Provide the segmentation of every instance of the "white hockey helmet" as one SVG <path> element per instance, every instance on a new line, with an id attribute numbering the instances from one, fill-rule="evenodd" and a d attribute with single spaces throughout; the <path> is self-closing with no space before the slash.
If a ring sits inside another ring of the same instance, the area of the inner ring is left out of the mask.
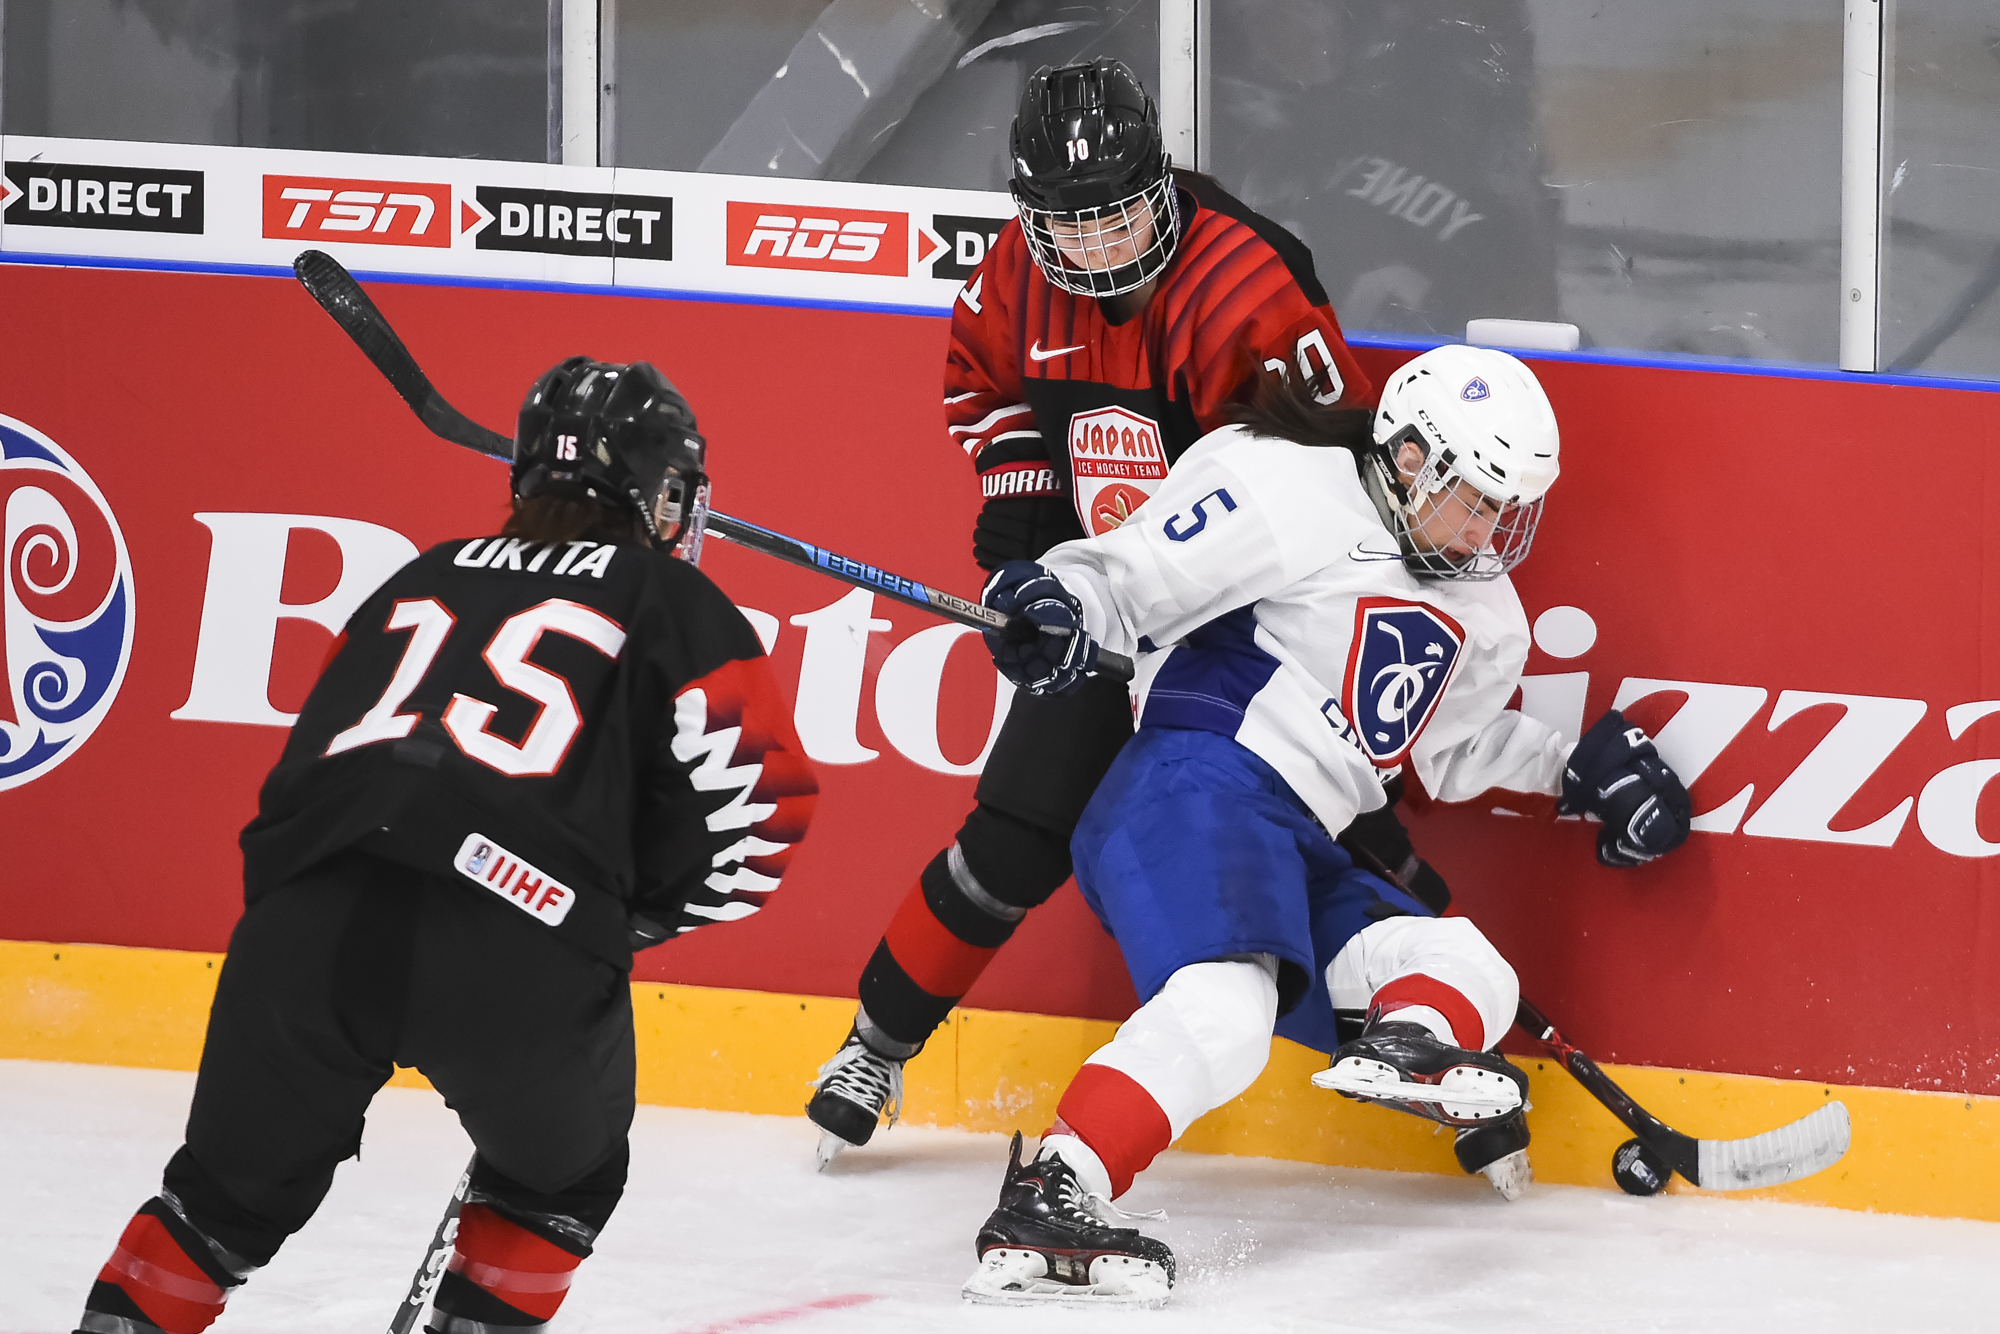
<path id="1" fill-rule="evenodd" d="M 1531 546 L 1546 494 L 1558 475 L 1559 434 L 1553 408 L 1533 372 L 1515 356 L 1493 349 L 1448 344 L 1425 352 L 1391 374 L 1375 416 L 1373 436 L 1397 512 L 1398 536 L 1412 570 L 1427 577 L 1478 580 L 1495 578 L 1519 564 Z M 1489 537 L 1475 544 L 1470 559 L 1453 560 L 1418 533 L 1430 498 L 1447 489 L 1455 479 L 1468 485 L 1499 508 Z M 1393 459 L 1405 441 L 1414 441 L 1424 450 L 1425 462 L 1411 482 L 1403 484 Z"/>

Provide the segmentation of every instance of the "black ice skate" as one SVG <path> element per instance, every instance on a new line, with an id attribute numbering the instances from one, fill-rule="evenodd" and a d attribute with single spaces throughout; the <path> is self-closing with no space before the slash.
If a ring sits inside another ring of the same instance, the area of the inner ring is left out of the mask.
<path id="1" fill-rule="evenodd" d="M 1500 1196 L 1510 1202 L 1519 1199 L 1533 1180 L 1527 1152 L 1530 1139 L 1524 1111 L 1477 1126 L 1458 1128 L 1454 1148 L 1458 1162 L 1467 1173 L 1484 1175 Z"/>
<path id="2" fill-rule="evenodd" d="M 1452 1126 L 1480 1126 L 1523 1110 L 1527 1091 L 1526 1077 L 1497 1053 L 1466 1050 L 1443 1043 L 1420 1024 L 1386 1020 L 1372 1013 L 1362 1035 L 1338 1047 L 1330 1068 L 1311 1077 L 1314 1084 L 1359 1100 L 1374 1102 Z"/>
<path id="3" fill-rule="evenodd" d="M 814 1084 L 815 1092 L 807 1106 L 808 1118 L 822 1130 L 818 1153 L 818 1166 L 823 1171 L 844 1148 L 867 1144 L 886 1109 L 891 1126 L 901 1111 L 903 1061 L 880 1054 L 865 1044 L 853 1028 L 839 1051 L 821 1067 Z"/>
<path id="4" fill-rule="evenodd" d="M 1097 1209 L 1111 1210 L 1110 1204 L 1086 1193 L 1072 1169 L 1057 1156 L 1022 1164 L 1022 1136 L 1016 1132 L 998 1207 L 977 1234 L 975 1246 L 981 1265 L 961 1289 L 965 1300 L 978 1303 L 1158 1306 L 1168 1298 L 1176 1267 L 1170 1248 L 1132 1228 L 1109 1226 Z"/>

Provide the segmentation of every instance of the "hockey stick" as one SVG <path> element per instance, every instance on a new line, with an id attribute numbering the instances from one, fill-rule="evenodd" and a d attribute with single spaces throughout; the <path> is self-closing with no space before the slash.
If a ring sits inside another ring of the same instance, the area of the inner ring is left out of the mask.
<path id="1" fill-rule="evenodd" d="M 438 1225 L 424 1259 L 413 1276 L 408 1293 L 390 1323 L 389 1334 L 408 1334 L 428 1304 L 447 1266 L 455 1242 L 461 1210 L 469 1190 L 470 1178 L 477 1159 L 476 1153 L 458 1180 L 446 1210 Z"/>
<path id="2" fill-rule="evenodd" d="M 1741 1139 L 1699 1140 L 1672 1129 L 1642 1108 L 1583 1052 L 1565 1040 L 1543 1013 L 1523 998 L 1519 1004 L 1516 1023 L 1550 1050 L 1579 1083 L 1625 1124 L 1665 1165 L 1699 1188 L 1718 1190 L 1740 1190 L 1773 1186 L 1804 1178 L 1830 1167 L 1844 1155 L 1850 1143 L 1850 1119 L 1844 1104 L 1836 1100 L 1785 1126 Z"/>
<path id="3" fill-rule="evenodd" d="M 381 312 L 346 269 L 326 253 L 308 249 L 295 258 L 294 269 L 299 281 L 367 357 L 429 430 L 447 441 L 502 460 L 511 461 L 513 441 L 470 420 L 447 402 L 436 390 Z M 1030 639 L 1037 633 L 1066 634 L 997 612 L 982 605 L 786 535 L 711 510 L 707 517 L 708 530 L 729 541 L 979 630 L 997 629 L 1013 638 Z M 1120 682 L 1131 681 L 1134 667 L 1129 657 L 1100 649 L 1095 674 Z"/>
<path id="4" fill-rule="evenodd" d="M 1792 1123 L 1758 1135 L 1732 1140 L 1697 1140 L 1672 1129 L 1641 1107 L 1584 1053 L 1567 1042 L 1538 1008 L 1524 998 L 1518 1001 L 1516 1023 L 1531 1036 L 1544 1043 L 1582 1087 L 1613 1113 L 1667 1168 L 1705 1189 L 1738 1190 L 1781 1184 L 1822 1171 L 1843 1156 L 1849 1144 L 1850 1124 L 1845 1104 L 1835 1101 Z M 1367 848 L 1342 843 L 1343 850 L 1361 855 L 1371 872 L 1409 894 L 1401 879 Z"/>

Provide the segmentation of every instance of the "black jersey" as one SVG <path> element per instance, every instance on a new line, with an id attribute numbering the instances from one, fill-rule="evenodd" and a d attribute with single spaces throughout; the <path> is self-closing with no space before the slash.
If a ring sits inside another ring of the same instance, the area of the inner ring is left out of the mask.
<path id="1" fill-rule="evenodd" d="M 350 846 L 464 880 L 470 890 L 490 892 L 614 967 L 630 968 L 629 930 L 664 936 L 757 912 L 775 887 L 809 819 L 818 788 L 754 630 L 701 571 L 656 549 L 582 541 L 544 545 L 493 536 L 437 545 L 393 575 L 351 618 L 261 792 L 259 813 L 241 836 L 251 900 L 325 857 Z"/>

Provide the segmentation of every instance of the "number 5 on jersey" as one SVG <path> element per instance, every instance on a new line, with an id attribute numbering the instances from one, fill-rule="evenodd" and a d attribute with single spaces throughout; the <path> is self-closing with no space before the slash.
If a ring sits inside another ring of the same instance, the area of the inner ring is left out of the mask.
<path id="1" fill-rule="evenodd" d="M 626 638 L 622 628 L 598 611 L 565 599 L 550 599 L 508 618 L 483 648 L 482 657 L 500 684 L 536 702 L 541 708 L 518 745 L 486 730 L 499 706 L 463 693 L 455 693 L 441 716 L 443 726 L 464 754 L 502 773 L 522 778 L 555 774 L 581 726 L 581 716 L 568 682 L 561 676 L 527 660 L 545 632 L 556 632 L 583 643 L 615 659 Z M 414 631 L 382 697 L 353 726 L 334 736 L 325 753 L 329 757 L 370 743 L 408 737 L 420 719 L 420 714 L 399 712 L 426 675 L 454 628 L 455 619 L 443 604 L 432 598 L 398 600 L 391 610 L 385 629 Z"/>

